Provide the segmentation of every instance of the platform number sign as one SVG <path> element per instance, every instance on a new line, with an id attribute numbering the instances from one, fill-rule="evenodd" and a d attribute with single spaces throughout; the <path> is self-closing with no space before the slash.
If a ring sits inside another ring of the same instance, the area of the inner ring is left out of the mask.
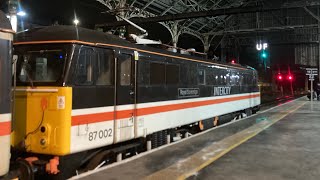
<path id="1" fill-rule="evenodd" d="M 311 94 L 310 93 L 311 97 L 311 101 L 313 101 L 313 82 L 315 78 L 313 77 L 318 75 L 318 69 L 316 68 L 306 68 L 306 75 L 310 76 L 309 77 L 309 81 L 311 81 L 310 87 L 311 86 L 310 90 Z"/>
<path id="2" fill-rule="evenodd" d="M 309 80 L 312 81 L 314 80 L 314 76 L 317 76 L 318 74 L 318 69 L 316 68 L 306 68 L 306 75 L 310 76 L 309 77 Z"/>

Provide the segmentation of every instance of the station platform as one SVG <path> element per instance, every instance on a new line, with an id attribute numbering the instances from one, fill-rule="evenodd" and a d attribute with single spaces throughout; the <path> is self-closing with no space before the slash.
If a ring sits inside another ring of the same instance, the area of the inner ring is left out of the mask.
<path id="1" fill-rule="evenodd" d="M 238 179 L 246 179 L 252 180 L 261 179 L 320 179 L 320 101 L 316 101 L 310 102 L 305 96 L 297 99 L 266 110 L 261 111 L 254 115 L 244 119 L 235 121 L 209 130 L 198 134 L 191 137 L 136 156 L 130 159 L 104 167 L 94 171 L 88 172 L 72 178 L 73 179 L 89 180 L 96 179 L 162 179 Z"/>

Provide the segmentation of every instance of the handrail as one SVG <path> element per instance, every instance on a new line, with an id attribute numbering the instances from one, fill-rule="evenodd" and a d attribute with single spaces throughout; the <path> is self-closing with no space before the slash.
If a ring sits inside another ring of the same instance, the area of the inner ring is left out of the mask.
<path id="1" fill-rule="evenodd" d="M 21 89 L 23 88 L 19 89 L 21 88 L 17 89 L 16 90 L 16 91 L 21 92 L 32 92 L 47 93 L 53 93 L 58 92 L 58 89 L 37 89 L 25 88 Z"/>

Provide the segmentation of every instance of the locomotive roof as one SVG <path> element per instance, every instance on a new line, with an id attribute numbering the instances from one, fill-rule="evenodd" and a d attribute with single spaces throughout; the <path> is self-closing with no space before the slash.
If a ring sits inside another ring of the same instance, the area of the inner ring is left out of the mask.
<path id="1" fill-rule="evenodd" d="M 117 47 L 122 47 L 132 49 L 138 49 L 136 50 L 157 54 L 165 55 L 165 56 L 181 58 L 187 60 L 193 60 L 222 65 L 239 69 L 250 69 L 250 68 L 228 64 L 221 63 L 211 62 L 202 58 L 196 57 L 192 57 L 189 55 L 183 55 L 179 53 L 175 53 L 160 49 L 150 47 L 141 45 L 137 45 L 130 42 L 126 40 L 122 39 L 117 36 L 98 31 L 88 29 L 75 26 L 46 26 L 48 27 L 37 28 L 33 29 L 17 34 L 15 38 L 15 44 L 28 44 L 34 42 L 44 43 L 46 42 L 50 43 L 51 42 L 62 42 L 60 43 L 74 41 L 81 44 L 81 43 L 95 45 L 114 45 Z"/>
<path id="2" fill-rule="evenodd" d="M 46 41 L 69 40 L 76 40 L 85 42 L 96 43 L 118 44 L 121 45 L 128 46 L 132 43 L 130 43 L 116 36 L 93 30 L 79 27 L 75 26 L 45 26 L 47 27 L 36 28 L 17 34 L 16 39 L 15 37 L 15 42 L 21 42 L 42 41 Z"/>
<path id="3" fill-rule="evenodd" d="M 6 16 L 1 10 L 0 13 L 0 31 L 7 31 L 11 32 L 12 30 L 11 25 L 9 20 Z"/>

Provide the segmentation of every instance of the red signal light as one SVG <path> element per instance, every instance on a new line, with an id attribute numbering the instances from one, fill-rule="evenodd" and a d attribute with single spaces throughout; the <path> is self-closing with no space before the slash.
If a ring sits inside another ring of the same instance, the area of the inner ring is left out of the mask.
<path id="1" fill-rule="evenodd" d="M 278 80 L 282 80 L 283 79 L 282 75 L 278 74 L 277 77 Z"/>
<path id="2" fill-rule="evenodd" d="M 288 78 L 289 80 L 293 80 L 293 79 L 292 75 L 289 75 Z"/>
<path id="3" fill-rule="evenodd" d="M 232 62 L 230 63 L 235 64 L 235 60 L 234 59 L 230 61 Z"/>

